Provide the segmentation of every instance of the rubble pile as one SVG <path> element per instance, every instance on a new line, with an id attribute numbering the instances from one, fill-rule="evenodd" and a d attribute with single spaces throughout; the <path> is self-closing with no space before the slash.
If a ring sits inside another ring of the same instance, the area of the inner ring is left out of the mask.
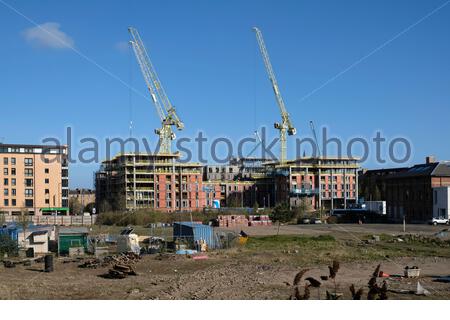
<path id="1" fill-rule="evenodd" d="M 123 253 L 116 255 L 107 256 L 102 259 L 97 258 L 89 259 L 85 261 L 77 267 L 84 268 L 92 268 L 94 269 L 100 267 L 110 267 L 107 274 L 102 275 L 102 277 L 114 279 L 122 279 L 130 275 L 137 275 L 133 265 L 139 260 L 140 260 L 140 256 L 134 253 L 130 252 L 128 253 Z"/>

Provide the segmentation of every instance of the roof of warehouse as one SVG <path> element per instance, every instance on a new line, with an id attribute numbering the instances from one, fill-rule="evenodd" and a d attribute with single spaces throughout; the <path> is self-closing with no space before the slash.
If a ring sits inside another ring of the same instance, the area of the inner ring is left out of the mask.
<path id="1" fill-rule="evenodd" d="M 415 165 L 407 169 L 393 174 L 388 177 L 389 178 L 420 177 L 427 176 L 431 176 L 432 173 L 438 164 L 439 163 L 430 163 L 428 164 L 423 164 Z"/>
<path id="2" fill-rule="evenodd" d="M 450 176 L 450 161 L 442 161 L 436 166 L 432 173 L 433 176 Z"/>

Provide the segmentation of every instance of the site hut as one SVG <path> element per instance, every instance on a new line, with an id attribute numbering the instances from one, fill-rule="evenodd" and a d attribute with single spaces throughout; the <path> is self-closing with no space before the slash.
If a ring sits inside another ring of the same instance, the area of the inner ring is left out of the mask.
<path id="1" fill-rule="evenodd" d="M 54 226 L 41 226 L 30 224 L 25 229 L 21 226 L 15 223 L 10 223 L 0 229 L 0 234 L 4 234 L 9 236 L 12 240 L 16 241 L 19 247 L 27 249 L 32 249 L 33 254 L 43 254 L 49 251 L 49 240 L 55 240 L 55 233 Z"/>
<path id="2" fill-rule="evenodd" d="M 439 219 L 442 220 L 447 220 L 448 225 L 448 221 L 450 212 L 449 207 L 450 209 L 450 186 L 446 186 L 448 187 L 437 187 L 433 188 L 433 218 Z"/>
<path id="3" fill-rule="evenodd" d="M 206 242 L 208 248 L 213 249 L 217 248 L 218 242 L 215 235 L 213 227 L 193 222 L 175 222 L 173 225 L 173 234 L 174 240 L 179 242 L 188 244 L 192 248 L 197 249 L 196 244 L 198 244 L 202 241 Z"/>
<path id="4" fill-rule="evenodd" d="M 60 228 L 58 231 L 58 255 L 69 255 L 71 248 L 82 248 L 83 252 L 87 251 L 88 245 L 88 229 L 84 227 L 74 227 L 70 228 Z"/>

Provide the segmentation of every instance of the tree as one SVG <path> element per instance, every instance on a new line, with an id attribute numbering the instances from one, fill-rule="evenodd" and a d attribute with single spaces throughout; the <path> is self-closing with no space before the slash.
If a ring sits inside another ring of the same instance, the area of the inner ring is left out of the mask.
<path id="1" fill-rule="evenodd" d="M 295 218 L 302 218 L 306 215 L 311 212 L 311 204 L 308 198 L 303 198 L 300 200 L 300 204 L 296 207 L 295 212 Z"/>
<path id="2" fill-rule="evenodd" d="M 284 204 L 280 204 L 275 207 L 272 213 L 272 220 L 276 222 L 278 222 L 278 228 L 277 235 L 279 234 L 280 224 L 288 222 L 292 220 L 294 216 L 294 211 L 290 209 L 289 205 L 286 203 L 282 203 Z"/>
<path id="3" fill-rule="evenodd" d="M 22 229 L 23 233 L 23 239 L 22 246 L 25 247 L 26 245 L 26 234 L 28 227 L 30 223 L 30 218 L 28 210 L 26 207 L 22 207 L 18 218 L 17 223 Z"/>
<path id="4" fill-rule="evenodd" d="M 8 235 L 4 234 L 0 234 L 0 258 L 2 258 L 6 254 L 9 256 L 13 255 L 17 255 L 18 251 L 18 247 L 17 242 L 12 239 Z"/>
<path id="5" fill-rule="evenodd" d="M 82 206 L 80 202 L 77 198 L 71 198 L 69 201 L 69 205 L 70 213 L 74 215 L 78 215 L 82 213 Z"/>

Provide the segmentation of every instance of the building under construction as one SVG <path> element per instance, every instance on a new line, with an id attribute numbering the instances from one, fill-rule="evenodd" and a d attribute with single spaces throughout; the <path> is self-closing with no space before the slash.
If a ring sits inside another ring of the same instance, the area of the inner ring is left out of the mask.
<path id="1" fill-rule="evenodd" d="M 205 207 L 217 195 L 203 191 L 202 174 L 202 165 L 195 163 L 181 163 L 176 161 L 180 154 L 138 154 L 130 153 L 119 155 L 110 160 L 103 162 L 100 170 L 96 172 L 95 179 L 97 206 L 101 211 L 114 210 L 135 210 L 145 208 L 157 209 L 169 212 L 181 210 L 198 210 Z"/>
<path id="2" fill-rule="evenodd" d="M 131 43 L 144 79 L 161 122 L 161 127 L 155 130 L 159 138 L 159 151 L 154 154 L 120 154 L 113 159 L 103 162 L 102 166 L 95 176 L 97 206 L 100 211 L 115 210 L 134 210 L 145 208 L 167 211 L 201 210 L 206 207 L 212 207 L 219 202 L 221 206 L 236 207 L 272 207 L 280 203 L 286 203 L 293 207 L 305 203 L 313 210 L 344 208 L 350 203 L 357 203 L 358 195 L 357 171 L 359 167 L 356 159 L 344 158 L 320 157 L 310 158 L 302 158 L 291 161 L 287 161 L 287 136 L 294 135 L 296 130 L 286 109 L 269 57 L 261 32 L 258 28 L 254 28 L 259 47 L 281 116 L 281 121 L 274 124 L 280 135 L 280 161 L 268 162 L 264 159 L 247 158 L 231 159 L 228 165 L 208 165 L 204 167 L 197 163 L 182 163 L 177 161 L 179 154 L 171 152 L 171 145 L 175 137 L 173 127 L 182 130 L 184 126 L 164 90 L 137 30 L 130 26 Z M 311 127 L 318 147 L 317 138 L 311 121 Z"/>
<path id="3" fill-rule="evenodd" d="M 95 175 L 96 198 L 99 211 L 151 209 L 168 212 L 181 211 L 196 211 L 213 207 L 214 200 L 219 201 L 222 207 L 272 207 L 281 203 L 287 203 L 293 208 L 305 202 L 311 210 L 329 210 L 335 208 L 343 208 L 358 201 L 358 177 L 357 173 L 360 168 L 356 159 L 348 158 L 302 158 L 282 164 L 275 162 L 264 162 L 260 159 L 232 159 L 228 165 L 212 165 L 203 166 L 198 163 L 178 163 L 179 154 L 121 154 L 110 160 L 104 161 L 100 169 Z"/>

